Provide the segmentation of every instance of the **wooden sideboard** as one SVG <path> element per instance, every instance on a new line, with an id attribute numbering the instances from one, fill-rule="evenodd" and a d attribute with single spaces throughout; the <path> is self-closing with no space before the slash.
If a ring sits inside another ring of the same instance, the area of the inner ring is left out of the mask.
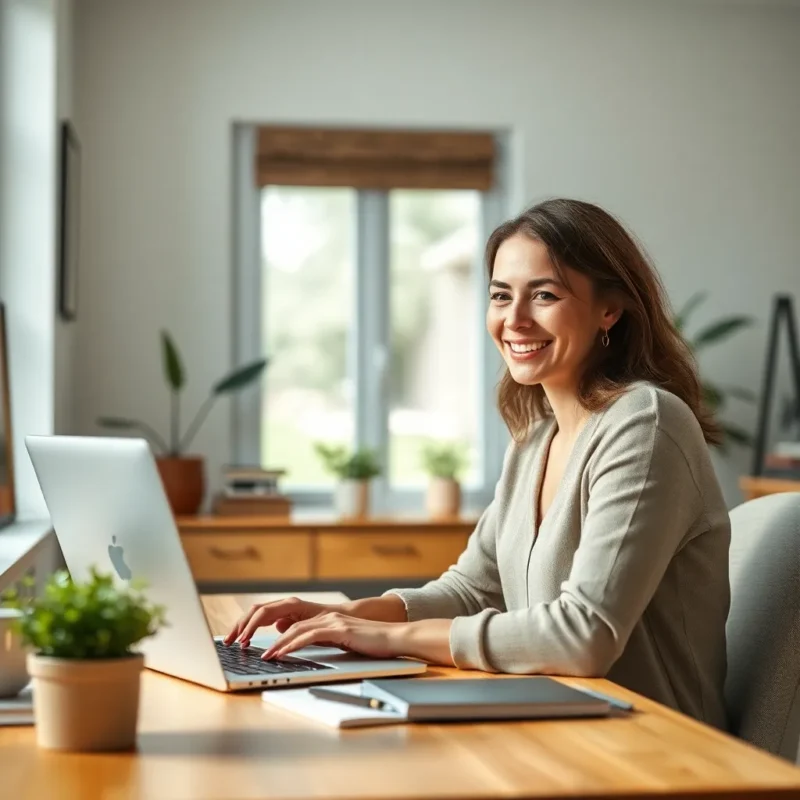
<path id="1" fill-rule="evenodd" d="M 740 488 L 744 496 L 745 501 L 747 501 L 771 494 L 787 492 L 800 492 L 800 481 L 778 478 L 755 476 L 742 476 L 739 482 Z"/>
<path id="2" fill-rule="evenodd" d="M 271 588 L 296 584 L 312 586 L 358 582 L 392 585 L 393 581 L 421 582 L 438 576 L 457 560 L 475 526 L 476 518 L 452 518 L 437 520 L 397 516 L 368 518 L 361 520 L 339 520 L 332 517 L 298 515 L 294 517 L 240 517 L 218 516 L 179 517 L 177 521 L 184 549 L 196 582 L 206 591 L 227 591 L 245 586 Z"/>

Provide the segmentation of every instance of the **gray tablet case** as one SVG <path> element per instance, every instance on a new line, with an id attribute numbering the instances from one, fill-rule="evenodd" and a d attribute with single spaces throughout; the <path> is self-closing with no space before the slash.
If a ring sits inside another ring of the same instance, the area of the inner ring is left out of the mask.
<path id="1" fill-rule="evenodd" d="M 457 679 L 383 679 L 365 680 L 362 685 L 362 695 L 382 700 L 414 721 L 449 720 L 529 719 L 608 716 L 611 709 L 610 702 L 591 696 L 546 677 L 524 677 L 520 678 Z"/>

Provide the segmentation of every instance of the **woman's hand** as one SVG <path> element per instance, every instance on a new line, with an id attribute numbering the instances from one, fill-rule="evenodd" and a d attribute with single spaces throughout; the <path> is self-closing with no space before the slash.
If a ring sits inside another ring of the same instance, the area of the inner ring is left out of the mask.
<path id="1" fill-rule="evenodd" d="M 343 614 L 337 611 L 330 611 L 306 620 L 294 624 L 267 650 L 261 655 L 264 660 L 280 658 L 294 651 L 312 645 L 333 646 L 379 658 L 387 658 L 401 655 L 400 648 L 404 624 L 365 620 Z"/>
<path id="2" fill-rule="evenodd" d="M 338 604 L 321 604 L 294 598 L 290 598 L 254 605 L 240 619 L 223 640 L 225 646 L 237 641 L 243 646 L 247 646 L 258 628 L 275 624 L 279 632 L 283 633 L 296 623 L 316 617 L 322 614 L 337 612 L 351 617 L 388 623 L 406 622 L 406 613 L 403 601 L 397 595 L 387 595 L 382 597 L 370 598 Z"/>
<path id="3" fill-rule="evenodd" d="M 378 658 L 386 658 L 406 656 L 449 666 L 453 665 L 449 644 L 450 620 L 427 620 L 410 623 L 386 622 L 362 619 L 344 614 L 338 611 L 330 611 L 296 623 L 289 628 L 273 645 L 261 655 L 264 660 L 280 658 L 294 651 L 313 645 L 334 646 Z"/>
<path id="4" fill-rule="evenodd" d="M 335 605 L 320 604 L 295 598 L 287 598 L 266 603 L 253 605 L 239 620 L 223 640 L 224 645 L 229 645 L 236 641 L 243 647 L 247 646 L 258 628 L 275 624 L 279 632 L 283 633 L 297 622 L 310 619 L 319 615 L 336 611 L 339 607 Z"/>

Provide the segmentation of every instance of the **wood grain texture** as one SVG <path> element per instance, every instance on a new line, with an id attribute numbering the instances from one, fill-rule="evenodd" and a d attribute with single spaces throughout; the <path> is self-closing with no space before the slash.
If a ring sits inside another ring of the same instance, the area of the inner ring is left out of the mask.
<path id="1" fill-rule="evenodd" d="M 309 580 L 312 576 L 312 538 L 310 532 L 281 531 L 277 528 L 260 535 L 256 533 L 220 531 L 214 536 L 190 533 L 180 536 L 195 581 L 265 581 L 273 579 L 286 580 Z"/>
<path id="2" fill-rule="evenodd" d="M 776 493 L 791 492 L 800 492 L 800 481 L 785 479 L 764 477 L 744 476 L 740 478 L 739 485 L 746 501 Z"/>
<path id="3" fill-rule="evenodd" d="M 800 769 L 604 680 L 564 679 L 569 684 L 588 686 L 634 703 L 639 711 L 630 717 L 596 720 L 397 726 L 338 732 L 263 705 L 258 694 L 225 695 L 147 671 L 142 680 L 142 702 L 137 752 L 122 754 L 62 754 L 36 750 L 32 728 L 0 728 L 0 771 L 3 797 L 18 800 L 83 800 L 224 798 L 228 800 L 346 798 L 381 800 L 459 798 L 683 798 L 800 798 Z M 259 596 L 210 597 L 203 599 L 216 630 L 223 630 Z M 477 674 L 432 668 L 430 676 L 473 677 Z"/>
<path id="4" fill-rule="evenodd" d="M 432 529 L 419 532 L 398 531 L 390 527 L 376 528 L 368 533 L 347 530 L 319 532 L 316 539 L 316 568 L 315 577 L 325 580 L 350 579 L 421 578 L 440 575 L 450 566 L 455 563 L 467 545 L 468 533 Z"/>
<path id="5" fill-rule="evenodd" d="M 342 519 L 329 514 L 307 512 L 294 514 L 289 517 L 268 516 L 232 517 L 210 515 L 188 516 L 179 516 L 176 520 L 180 533 L 220 532 L 246 529 L 258 531 L 266 531 L 275 528 L 303 533 L 312 530 L 338 530 L 345 529 L 349 532 L 371 532 L 378 528 L 392 527 L 401 530 L 417 531 L 436 530 L 447 530 L 471 533 L 478 521 L 478 514 L 459 517 L 446 517 L 433 519 L 425 516 L 402 515 L 366 517 L 362 519 Z"/>

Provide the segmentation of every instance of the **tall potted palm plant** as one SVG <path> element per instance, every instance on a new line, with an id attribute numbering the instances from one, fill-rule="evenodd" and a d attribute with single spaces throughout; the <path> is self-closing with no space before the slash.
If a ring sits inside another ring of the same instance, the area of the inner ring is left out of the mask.
<path id="1" fill-rule="evenodd" d="M 687 335 L 686 328 L 692 313 L 706 300 L 707 292 L 699 292 L 690 297 L 674 319 L 675 326 L 683 336 L 695 357 L 709 346 L 722 342 L 753 323 L 753 319 L 743 315 L 730 315 L 707 324 L 691 335 Z M 749 403 L 756 403 L 756 395 L 748 389 L 740 386 L 720 385 L 702 378 L 702 389 L 705 402 L 709 409 L 717 415 L 725 411 L 730 397 Z M 753 440 L 751 434 L 734 424 L 723 420 L 718 420 L 724 432 L 723 450 L 731 442 L 742 445 L 751 445 Z"/>
<path id="2" fill-rule="evenodd" d="M 202 456 L 188 454 L 188 449 L 215 402 L 221 396 L 231 394 L 244 388 L 259 378 L 267 364 L 267 359 L 259 359 L 229 373 L 212 386 L 208 396 L 183 434 L 181 435 L 180 411 L 180 394 L 187 382 L 182 358 L 172 338 L 167 331 L 162 331 L 161 336 L 164 375 L 171 395 L 170 433 L 168 442 L 153 428 L 140 420 L 123 417 L 105 416 L 96 420 L 101 427 L 118 431 L 136 432 L 147 438 L 157 455 L 156 460 L 161 478 L 174 514 L 196 514 L 201 504 L 205 492 L 204 461 Z"/>

